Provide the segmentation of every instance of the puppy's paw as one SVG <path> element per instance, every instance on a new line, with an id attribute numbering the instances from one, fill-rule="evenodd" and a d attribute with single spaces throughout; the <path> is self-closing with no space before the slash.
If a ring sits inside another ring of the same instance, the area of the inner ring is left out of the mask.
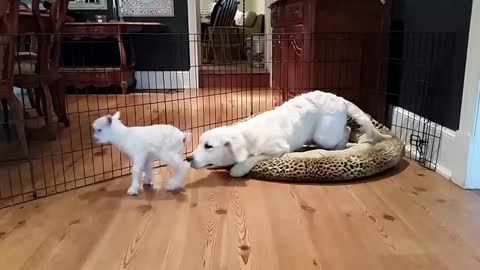
<path id="1" fill-rule="evenodd" d="M 238 164 L 234 166 L 233 166 L 230 171 L 230 176 L 236 178 L 240 178 L 245 176 L 249 173 L 249 169 L 244 166 Z"/>
<path id="2" fill-rule="evenodd" d="M 346 144 L 346 147 L 347 149 L 355 146 L 359 144 L 355 143 L 350 143 L 350 142 Z"/>
<path id="3" fill-rule="evenodd" d="M 135 196 L 138 195 L 140 189 L 141 188 L 132 186 L 128 189 L 127 194 L 131 196 Z"/>
<path id="4" fill-rule="evenodd" d="M 167 184 L 166 186 L 166 190 L 169 191 L 176 191 L 180 189 L 181 189 L 181 184 L 179 184 L 174 181 L 170 180 Z"/>

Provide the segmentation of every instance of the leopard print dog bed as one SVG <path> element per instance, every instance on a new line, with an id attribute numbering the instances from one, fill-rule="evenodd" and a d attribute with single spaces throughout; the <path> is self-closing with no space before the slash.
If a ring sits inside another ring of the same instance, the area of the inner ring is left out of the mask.
<path id="1" fill-rule="evenodd" d="M 295 152 L 286 154 L 281 157 L 260 162 L 249 172 L 249 177 L 262 180 L 311 183 L 314 182 L 324 182 L 345 181 L 370 176 L 394 167 L 404 157 L 404 145 L 402 141 L 393 136 L 374 145 L 367 143 L 362 143 L 362 134 L 358 131 L 358 126 L 353 120 L 349 118 L 348 125 L 352 130 L 350 138 L 350 142 L 347 149 L 343 150 L 329 151 L 319 149 L 300 152 Z M 389 134 L 390 130 L 372 118 L 373 125 L 384 134 Z"/>

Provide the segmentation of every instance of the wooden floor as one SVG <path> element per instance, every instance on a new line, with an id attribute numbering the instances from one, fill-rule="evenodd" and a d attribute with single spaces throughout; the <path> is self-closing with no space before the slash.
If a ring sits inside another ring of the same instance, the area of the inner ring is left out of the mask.
<path id="1" fill-rule="evenodd" d="M 131 179 L 127 177 L 41 199 L 36 201 L 0 210 L 0 259 L 3 269 L 169 269 L 360 269 L 473 269 L 480 269 L 480 195 L 470 191 L 465 191 L 430 171 L 423 169 L 414 163 L 405 162 L 392 171 L 364 182 L 330 185 L 296 185 L 248 180 L 244 181 L 232 180 L 224 172 L 190 171 L 184 193 L 176 194 L 144 189 L 138 197 L 128 197 L 125 193 Z M 169 172 L 165 169 L 156 175 L 156 181 L 161 181 L 160 175 L 167 179 Z"/>
<path id="2" fill-rule="evenodd" d="M 202 65 L 199 75 L 199 82 L 201 87 L 210 88 L 237 88 L 258 89 L 269 88 L 270 84 L 270 76 L 269 71 L 264 68 L 266 67 L 253 67 L 247 62 L 239 62 L 235 63 L 222 65 Z"/>

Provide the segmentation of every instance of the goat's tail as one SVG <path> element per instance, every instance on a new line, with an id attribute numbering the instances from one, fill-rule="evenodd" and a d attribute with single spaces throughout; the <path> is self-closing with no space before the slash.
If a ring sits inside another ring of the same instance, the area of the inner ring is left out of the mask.
<path id="1" fill-rule="evenodd" d="M 186 147 L 187 143 L 189 143 L 190 142 L 192 137 L 192 133 L 188 132 L 184 132 L 184 136 L 182 140 L 183 143 Z"/>

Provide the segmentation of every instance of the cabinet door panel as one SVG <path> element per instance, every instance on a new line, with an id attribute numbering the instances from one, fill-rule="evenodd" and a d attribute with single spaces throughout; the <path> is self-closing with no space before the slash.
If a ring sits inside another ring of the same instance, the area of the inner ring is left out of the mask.
<path id="1" fill-rule="evenodd" d="M 289 47 L 288 48 L 287 61 L 287 91 L 289 96 L 293 96 L 305 91 L 304 73 L 306 72 L 305 67 L 306 62 L 304 58 L 304 48 L 303 25 L 295 25 L 291 26 L 285 27 L 286 39 L 285 46 Z"/>
<path id="2" fill-rule="evenodd" d="M 283 28 L 274 28 L 272 31 L 272 87 L 277 90 L 281 88 L 282 66 L 282 38 Z"/>

